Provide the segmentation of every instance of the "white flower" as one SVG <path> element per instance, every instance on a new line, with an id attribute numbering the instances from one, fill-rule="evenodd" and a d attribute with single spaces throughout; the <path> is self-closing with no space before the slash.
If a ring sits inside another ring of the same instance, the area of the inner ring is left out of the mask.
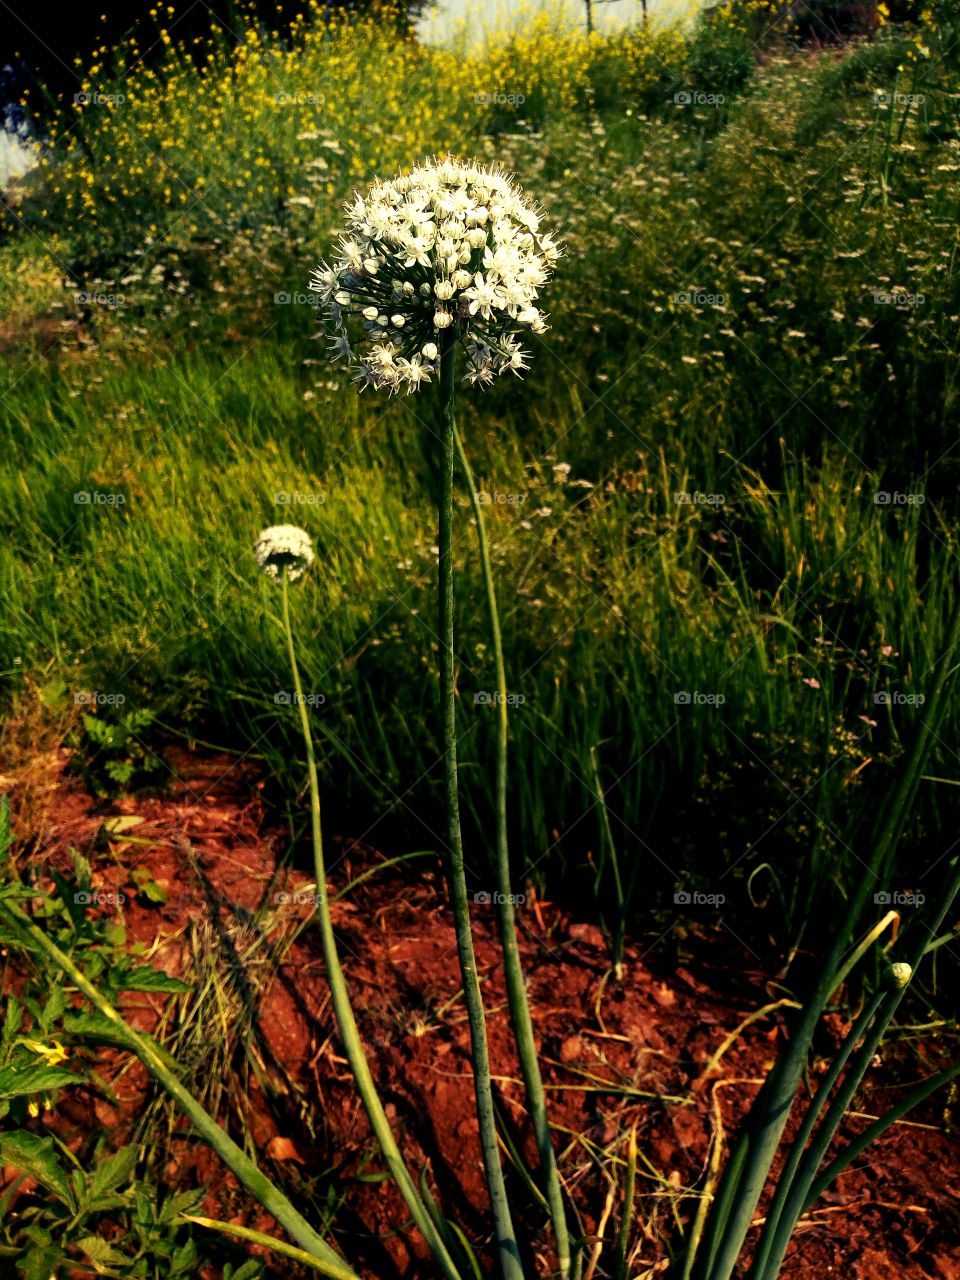
<path id="1" fill-rule="evenodd" d="M 429 161 L 390 181 L 377 183 L 345 207 L 346 233 L 339 241 L 337 261 L 319 266 L 310 284 L 320 293 L 335 357 L 346 358 L 360 386 L 413 391 L 436 372 L 440 354 L 436 331 L 449 330 L 466 348 L 468 359 L 464 380 L 484 386 L 508 371 L 520 374 L 527 366 L 528 354 L 514 341 L 520 331 L 543 333 L 547 325 L 537 299 L 561 252 L 556 240 L 540 231 L 541 215 L 524 201 L 516 183 L 502 172 L 448 157 Z"/>
<path id="2" fill-rule="evenodd" d="M 254 545 L 254 550 L 259 567 L 271 579 L 279 581 L 285 568 L 289 582 L 295 582 L 307 572 L 314 559 L 314 551 L 310 536 L 301 528 L 290 525 L 271 526 L 260 533 Z"/>

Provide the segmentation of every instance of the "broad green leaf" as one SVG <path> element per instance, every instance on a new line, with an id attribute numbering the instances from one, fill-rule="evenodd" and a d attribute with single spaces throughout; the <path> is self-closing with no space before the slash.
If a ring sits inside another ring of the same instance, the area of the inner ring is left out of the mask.
<path id="1" fill-rule="evenodd" d="M 40 1027 L 43 1031 L 47 1031 L 55 1022 L 61 1018 L 66 1006 L 66 999 L 62 985 L 58 982 L 47 995 L 41 1010 Z"/>
<path id="2" fill-rule="evenodd" d="M 50 1276 L 56 1276 L 58 1272 L 58 1267 L 63 1259 L 62 1251 L 53 1245 L 33 1248 L 21 1259 L 17 1265 L 22 1280 L 50 1280 Z"/>
<path id="3" fill-rule="evenodd" d="M 90 1197 L 101 1196 L 116 1189 L 130 1180 L 136 1164 L 137 1152 L 135 1146 L 131 1144 L 120 1149 L 97 1167 L 90 1181 Z"/>
<path id="4" fill-rule="evenodd" d="M 22 1066 L 8 1066 L 0 1070 L 0 1098 L 24 1097 L 74 1084 L 82 1083 L 82 1077 L 64 1068 L 38 1064 Z"/>
<path id="5" fill-rule="evenodd" d="M 15 996 L 10 996 L 6 1006 L 2 1032 L 0 1036 L 4 1050 L 8 1047 L 19 1031 L 22 1024 L 22 1007 Z"/>
<path id="6" fill-rule="evenodd" d="M 12 1165 L 32 1178 L 74 1212 L 76 1207 L 75 1200 L 57 1156 L 53 1140 L 46 1136 L 42 1137 L 23 1130 L 0 1134 L 0 1163 Z"/>
<path id="7" fill-rule="evenodd" d="M 179 979 L 170 976 L 149 966 L 139 966 L 117 974 L 116 983 L 119 989 L 152 992 L 186 993 L 192 990 L 191 985 Z"/>
<path id="8" fill-rule="evenodd" d="M 164 904 L 167 900 L 167 892 L 154 878 L 147 867 L 138 867 L 131 872 L 131 877 L 137 888 L 138 893 L 142 895 L 155 904 Z"/>
<path id="9" fill-rule="evenodd" d="M 196 1247 L 191 1238 L 182 1246 L 175 1251 L 171 1260 L 170 1270 L 171 1276 L 175 1276 L 195 1273 L 198 1257 Z M 256 1271 L 248 1274 L 253 1275 L 260 1274 Z"/>
<path id="10" fill-rule="evenodd" d="M 127 1264 L 130 1260 L 127 1256 L 99 1236 L 93 1235 L 79 1239 L 76 1244 L 89 1259 L 98 1271 L 103 1267 L 108 1267 Z"/>

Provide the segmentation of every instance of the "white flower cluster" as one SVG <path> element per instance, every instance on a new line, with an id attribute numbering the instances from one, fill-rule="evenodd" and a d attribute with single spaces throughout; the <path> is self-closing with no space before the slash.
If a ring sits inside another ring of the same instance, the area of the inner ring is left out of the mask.
<path id="1" fill-rule="evenodd" d="M 271 526 L 260 533 L 254 545 L 254 550 L 259 567 L 271 579 L 279 581 L 285 568 L 289 582 L 295 582 L 308 571 L 315 557 L 311 538 L 305 530 L 292 525 Z"/>
<path id="2" fill-rule="evenodd" d="M 520 332 L 541 333 L 547 328 L 536 299 L 560 254 L 560 246 L 540 229 L 541 215 L 523 201 L 517 184 L 501 172 L 447 158 L 429 161 L 388 182 L 378 182 L 346 207 L 347 233 L 340 239 L 338 260 L 331 266 L 321 265 L 311 278 L 311 288 L 322 296 L 332 342 L 332 359 L 346 359 L 360 385 L 412 392 L 438 370 L 441 346 L 455 337 L 463 340 L 467 356 L 466 382 L 486 386 L 509 369 L 519 375 L 527 366 L 527 355 L 516 339 Z"/>

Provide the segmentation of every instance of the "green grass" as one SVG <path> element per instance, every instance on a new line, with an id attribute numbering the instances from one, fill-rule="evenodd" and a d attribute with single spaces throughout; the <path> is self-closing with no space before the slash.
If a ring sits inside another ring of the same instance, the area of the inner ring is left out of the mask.
<path id="1" fill-rule="evenodd" d="M 689 46 L 603 46 L 571 90 L 564 43 L 542 49 L 534 124 L 478 115 L 470 98 L 483 66 L 446 91 L 435 136 L 511 167 L 556 223 L 569 248 L 548 298 L 553 320 L 527 381 L 460 398 L 461 428 L 482 490 L 507 497 L 488 506 L 511 690 L 524 700 L 512 713 L 513 849 L 549 893 L 592 891 L 608 922 L 614 893 L 593 753 L 634 922 L 681 882 L 726 894 L 730 919 L 769 899 L 776 933 L 795 941 L 827 887 L 857 876 L 857 847 L 921 708 L 874 702 L 880 690 L 914 696 L 927 688 L 956 584 L 955 417 L 958 328 L 953 73 L 939 55 L 915 65 L 905 36 L 816 55 L 782 51 L 744 79 L 739 37 L 711 44 L 702 30 Z M 16 354 L 0 384 L 0 519 L 8 536 L 0 553 L 0 663 L 9 698 L 30 682 L 122 695 L 166 727 L 259 756 L 281 785 L 299 748 L 275 600 L 256 573 L 251 541 L 262 525 L 293 520 L 315 536 L 319 564 L 295 603 L 306 687 L 325 699 L 313 712 L 330 810 L 344 829 L 380 840 L 440 838 L 435 599 L 435 404 L 429 393 L 403 401 L 362 398 L 324 360 L 309 307 L 274 300 L 304 290 L 311 265 L 329 252 L 338 201 L 376 166 L 414 160 L 418 142 L 352 116 L 351 147 L 324 149 L 324 182 L 277 217 L 242 184 L 211 193 L 199 231 L 158 203 L 156 238 L 145 248 L 133 198 L 105 189 L 100 242 L 55 200 L 41 228 L 51 169 L 19 210 L 41 239 L 20 228 L 0 251 L 0 297 L 9 313 L 26 294 L 30 316 L 77 319 L 60 351 Z M 458 628 L 468 862 L 481 889 L 492 852 L 494 711 L 473 696 L 495 687 L 466 493 L 460 495 Z M 949 829 L 943 787 L 926 784 L 894 888 L 911 885 L 912 850 Z M 413 115 L 444 68 L 425 52 L 408 84 L 371 82 L 399 121 Z M 271 137 L 275 167 L 297 174 L 317 145 L 290 129 Z M 338 73 L 311 44 L 298 82 L 333 95 Z M 110 129 L 100 121 L 86 132 L 97 182 L 107 183 Z M 674 106 L 676 84 L 726 96 L 722 109 Z M 950 777 L 959 718 L 952 706 L 933 773 Z M 75 302 L 77 291 L 123 293 L 119 311 Z M 886 109 L 876 92 L 924 93 L 921 107 Z M 220 172 L 210 137 L 196 171 Z M 923 296 L 916 306 L 877 301 L 877 293 Z M 880 506 L 877 491 L 924 497 Z M 725 701 L 677 703 L 681 690 Z M 50 276 L 62 264 L 71 282 L 58 292 Z M 713 495 L 707 504 L 676 501 L 685 492 Z M 124 498 L 78 504 L 78 492 Z"/>

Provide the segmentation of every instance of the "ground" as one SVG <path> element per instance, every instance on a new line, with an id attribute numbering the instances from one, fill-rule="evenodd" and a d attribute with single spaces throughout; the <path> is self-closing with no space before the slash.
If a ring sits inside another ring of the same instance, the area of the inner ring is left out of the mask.
<path id="1" fill-rule="evenodd" d="M 172 747 L 166 756 L 175 779 L 162 795 L 97 803 L 68 769 L 68 753 L 57 747 L 3 781 L 13 795 L 17 832 L 41 884 L 52 868 L 68 869 L 71 846 L 90 856 L 101 891 L 122 895 L 128 940 L 146 943 L 153 965 L 196 978 L 199 946 L 214 954 L 229 989 L 220 1009 L 255 1010 L 249 1038 L 231 1023 L 212 1087 L 222 1121 L 254 1143 L 262 1161 L 295 1195 L 319 1197 L 332 1170 L 346 1196 L 335 1217 L 339 1243 L 366 1277 L 433 1275 L 393 1187 L 375 1175 L 381 1167 L 340 1050 L 309 902 L 294 899 L 309 884 L 307 851 L 288 853 L 286 829 L 266 807 L 256 769 L 227 756 Z M 604 1276 L 612 1251 L 627 1134 L 636 1125 L 640 1159 L 633 1278 L 663 1274 L 678 1216 L 689 1221 L 714 1138 L 729 1141 L 783 1039 L 783 1007 L 753 1022 L 710 1071 L 708 1061 L 748 1015 L 785 997 L 774 976 L 724 928 L 693 928 L 662 941 L 665 924 L 628 944 L 622 978 L 613 975 L 601 932 L 563 906 L 529 896 L 521 912 L 522 950 L 564 1180 Z M 342 958 L 376 1081 L 407 1156 L 418 1168 L 427 1162 L 439 1201 L 490 1264 L 488 1221 L 470 1082 L 467 1025 L 460 998 L 452 922 L 439 861 L 432 856 L 381 868 L 385 855 L 340 835 L 327 850 L 332 893 L 375 871 L 333 904 Z M 786 1280 L 812 1280 L 831 1275 L 869 1280 L 949 1280 L 960 1275 L 960 1143 L 945 1096 L 937 1095 L 865 1153 L 803 1221 L 782 1271 Z M 98 1067 L 115 1092 L 70 1090 L 45 1122 L 76 1149 L 102 1130 L 118 1142 L 135 1133 L 154 1094 L 145 1073 L 117 1050 L 102 1049 Z M 474 907 L 478 960 L 488 1010 L 495 1084 L 504 1119 L 526 1157 L 531 1153 L 517 1063 L 511 1047 L 493 905 Z M 212 1154 L 177 1130 L 163 1143 L 165 1177 L 170 1183 L 207 1185 L 209 1212 L 269 1232 L 273 1222 L 243 1194 Z M 847 1122 L 849 1134 L 886 1107 L 939 1056 L 937 1044 L 912 1038 L 886 1048 Z M 542 1217 L 513 1169 L 510 1181 L 528 1237 L 546 1242 Z M 130 995 L 128 1012 L 143 1029 L 156 1029 L 167 996 Z M 211 1022 L 179 1042 L 197 1057 L 224 1029 Z M 838 1011 L 824 1019 L 822 1047 L 842 1034 L 846 1018 Z M 535 1252 L 539 1274 L 548 1274 L 551 1259 L 546 1246 Z"/>

